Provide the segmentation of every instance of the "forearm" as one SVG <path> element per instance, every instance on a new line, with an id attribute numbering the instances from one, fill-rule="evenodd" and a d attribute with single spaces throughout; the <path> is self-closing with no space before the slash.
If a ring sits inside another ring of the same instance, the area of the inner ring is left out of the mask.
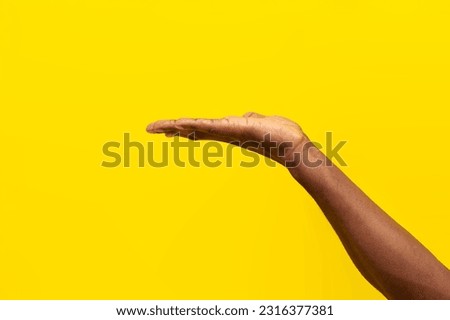
<path id="1" fill-rule="evenodd" d="M 391 218 L 368 197 L 340 170 L 329 161 L 316 147 L 308 149 L 308 163 L 321 164 L 316 167 L 302 163 L 295 168 L 290 169 L 291 174 L 308 192 L 315 200 L 336 232 L 354 263 L 366 279 L 388 298 L 399 299 L 425 299 L 450 298 L 450 271 L 443 265 L 417 240 Z"/>

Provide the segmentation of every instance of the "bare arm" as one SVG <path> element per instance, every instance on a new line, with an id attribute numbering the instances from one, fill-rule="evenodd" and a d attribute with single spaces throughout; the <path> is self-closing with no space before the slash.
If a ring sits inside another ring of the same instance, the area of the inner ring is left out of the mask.
<path id="1" fill-rule="evenodd" d="M 391 218 L 366 195 L 338 168 L 331 163 L 321 151 L 314 147 L 298 125 L 286 118 L 275 116 L 267 117 L 254 113 L 248 113 L 241 117 L 228 117 L 221 119 L 186 119 L 158 121 L 149 125 L 147 131 L 151 133 L 164 133 L 169 136 L 179 133 L 181 136 L 193 138 L 191 134 L 195 132 L 195 139 L 204 139 L 243 144 L 247 148 L 269 157 L 286 166 L 294 178 L 302 185 L 318 204 L 339 237 L 352 260 L 364 277 L 376 288 L 389 299 L 450 299 L 450 271 L 441 263 L 417 240 Z M 267 143 L 267 133 L 270 133 L 270 148 Z M 253 142 L 261 142 L 259 145 Z"/>
<path id="2" fill-rule="evenodd" d="M 318 204 L 338 235 L 351 258 L 358 269 L 368 281 L 389 299 L 450 299 L 450 271 L 436 259 L 426 248 L 409 233 L 391 218 L 368 197 L 347 177 L 335 166 L 322 165 L 316 168 L 300 167 L 292 169 L 292 173 L 299 183 L 308 191 Z M 313 160 L 320 159 L 324 160 L 325 156 L 318 149 L 311 149 L 309 153 Z"/>

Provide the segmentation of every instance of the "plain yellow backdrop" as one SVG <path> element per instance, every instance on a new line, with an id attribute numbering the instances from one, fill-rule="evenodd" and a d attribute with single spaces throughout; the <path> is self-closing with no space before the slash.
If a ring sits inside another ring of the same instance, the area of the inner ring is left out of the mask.
<path id="1" fill-rule="evenodd" d="M 443 263 L 450 267 L 449 145 L 450 67 L 450 4 L 444 0 L 379 1 L 267 1 L 39 0 L 0 0 L 0 299 L 380 299 L 384 298 L 367 283 L 352 264 L 327 221 L 309 196 L 282 167 L 230 168 L 185 167 L 102 168 L 102 145 L 108 141 L 121 141 L 125 132 L 140 143 L 171 141 L 164 137 L 147 135 L 146 124 L 159 118 L 239 115 L 247 111 L 283 115 L 298 121 L 312 139 L 324 143 L 325 131 L 332 131 L 334 139 L 348 141 L 341 154 L 349 165 L 342 169 L 395 219 L 424 243 Z"/>

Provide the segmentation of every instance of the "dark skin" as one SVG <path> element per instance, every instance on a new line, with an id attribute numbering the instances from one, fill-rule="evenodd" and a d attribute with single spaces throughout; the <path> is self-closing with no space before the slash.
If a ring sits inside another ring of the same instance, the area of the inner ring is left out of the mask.
<path id="1" fill-rule="evenodd" d="M 286 166 L 293 177 L 312 196 L 323 212 L 337 234 L 354 264 L 365 278 L 388 299 L 450 299 L 450 271 L 428 250 L 406 230 L 396 222 L 376 204 L 317 148 L 312 144 L 299 125 L 288 119 L 278 116 L 265 116 L 250 112 L 241 117 L 227 117 L 219 119 L 194 119 L 162 120 L 151 123 L 147 128 L 148 133 L 161 133 L 171 136 L 178 134 L 183 137 L 198 140 L 213 140 L 241 145 L 249 141 L 264 141 L 264 136 L 269 132 L 276 147 L 270 149 L 262 145 L 244 144 L 246 148 L 264 155 Z M 296 155 L 301 155 L 307 162 L 296 162 Z"/>

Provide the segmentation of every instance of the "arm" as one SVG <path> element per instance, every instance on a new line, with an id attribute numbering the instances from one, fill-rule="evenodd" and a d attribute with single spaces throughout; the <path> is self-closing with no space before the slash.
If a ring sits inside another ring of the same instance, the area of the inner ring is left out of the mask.
<path id="1" fill-rule="evenodd" d="M 245 144 L 249 149 L 269 157 L 288 167 L 291 174 L 315 200 L 336 232 L 356 267 L 370 283 L 389 299 L 450 299 L 450 271 L 442 264 L 417 240 L 391 218 L 366 195 L 341 171 L 329 161 L 323 153 L 312 145 L 308 138 L 297 124 L 285 118 L 276 116 L 267 117 L 253 113 L 248 113 L 241 117 L 228 117 L 221 119 L 186 119 L 158 121 L 149 125 L 147 131 L 151 133 L 165 133 L 168 137 L 177 134 L 189 138 L 215 140 L 232 143 L 261 142 L 259 145 Z M 267 147 L 266 134 L 270 133 L 271 146 Z M 293 161 L 298 154 L 304 161 Z"/>
<path id="2" fill-rule="evenodd" d="M 347 177 L 334 165 L 328 166 L 324 164 L 316 168 L 298 167 L 291 170 L 293 176 L 309 193 L 315 200 L 322 210 L 336 232 L 355 265 L 367 280 L 384 295 L 390 299 L 450 299 L 450 271 L 436 259 L 426 248 L 409 233 L 392 219 L 367 196 Z M 321 160 L 326 163 L 325 155 L 316 149 L 311 149 L 308 154 L 313 161 Z"/>

